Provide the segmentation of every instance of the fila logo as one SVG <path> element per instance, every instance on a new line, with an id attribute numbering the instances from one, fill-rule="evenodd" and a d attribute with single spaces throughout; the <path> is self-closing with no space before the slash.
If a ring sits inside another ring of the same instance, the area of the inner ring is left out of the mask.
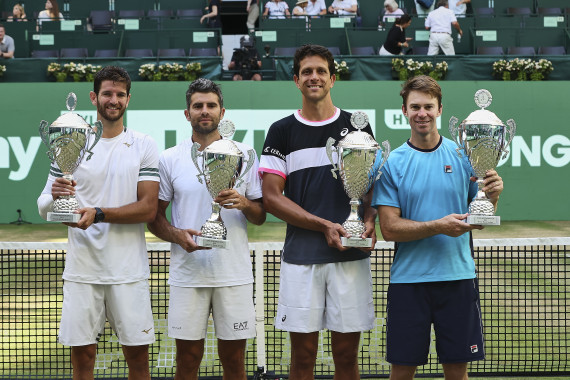
<path id="1" fill-rule="evenodd" d="M 248 330 L 247 324 L 249 323 L 246 321 L 242 322 L 234 323 L 233 327 L 234 329 L 234 331 L 241 331 Z"/>
<path id="2" fill-rule="evenodd" d="M 343 137 L 347 135 L 348 133 L 348 128 L 343 128 L 340 134 Z"/>
<path id="3" fill-rule="evenodd" d="M 477 353 L 478 351 L 478 346 L 476 345 L 471 345 L 470 348 L 472 353 Z"/>
<path id="4" fill-rule="evenodd" d="M 450 165 L 444 165 L 444 172 L 447 173 L 452 173 L 452 166 Z"/>

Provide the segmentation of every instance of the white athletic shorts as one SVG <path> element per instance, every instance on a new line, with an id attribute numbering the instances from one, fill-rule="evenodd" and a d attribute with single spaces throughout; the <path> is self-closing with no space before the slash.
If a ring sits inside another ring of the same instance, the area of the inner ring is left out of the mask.
<path id="1" fill-rule="evenodd" d="M 151 306 L 148 280 L 144 280 L 132 283 L 104 285 L 64 281 L 63 290 L 64 294 L 59 334 L 59 343 L 69 346 L 81 346 L 97 343 L 99 335 L 103 332 L 106 320 L 108 320 L 120 343 L 127 346 L 136 346 L 152 344 L 155 340 L 153 315 Z"/>
<path id="2" fill-rule="evenodd" d="M 369 257 L 361 260 L 333 263 L 306 265 L 296 265 L 281 261 L 279 297 L 277 314 L 275 320 L 275 326 L 280 329 L 291 332 L 307 333 L 319 331 L 325 328 L 334 331 L 344 333 L 364 331 L 372 329 L 375 321 L 372 291 L 372 282 Z"/>
<path id="3" fill-rule="evenodd" d="M 200 340 L 206 338 L 209 316 L 211 311 L 217 338 L 224 340 L 236 340 L 252 338 L 256 336 L 255 321 L 255 311 L 253 301 L 253 283 L 235 286 L 219 287 L 188 287 L 170 286 L 170 293 L 168 317 L 168 336 L 175 339 L 192 340 Z"/>

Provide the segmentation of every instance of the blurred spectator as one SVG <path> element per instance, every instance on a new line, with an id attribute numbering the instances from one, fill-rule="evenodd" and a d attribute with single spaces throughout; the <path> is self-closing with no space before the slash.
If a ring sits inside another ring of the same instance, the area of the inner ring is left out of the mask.
<path id="1" fill-rule="evenodd" d="M 453 26 L 458 32 L 461 37 L 463 33 L 455 15 L 453 11 L 450 10 L 448 0 L 439 0 L 437 9 L 429 13 L 425 21 L 425 28 L 430 31 L 428 55 L 438 55 L 440 48 L 445 55 L 455 55 L 453 43 L 453 39 L 451 35 L 451 27 Z"/>
<path id="2" fill-rule="evenodd" d="M 265 8 L 263 15 L 272 18 L 277 18 L 282 19 L 290 16 L 288 4 L 284 1 L 278 0 L 271 0 L 266 3 Z"/>
<path id="3" fill-rule="evenodd" d="M 246 24 L 247 27 L 250 32 L 254 30 L 255 28 L 255 23 L 259 16 L 259 8 L 258 1 L 256 0 L 248 0 L 246 9 L 248 13 Z"/>
<path id="4" fill-rule="evenodd" d="M 419 17 L 426 17 L 429 13 L 430 12 L 434 10 L 435 6 L 435 0 L 415 0 L 416 6 L 416 12 Z M 430 4 L 427 7 L 426 4 Z"/>
<path id="5" fill-rule="evenodd" d="M 385 43 L 380 47 L 379 55 L 398 55 L 403 54 L 402 47 L 409 47 L 408 42 L 413 39 L 405 36 L 405 29 L 411 25 L 411 18 L 408 14 L 404 14 L 397 18 L 394 24 L 388 33 Z"/>
<path id="6" fill-rule="evenodd" d="M 221 0 L 209 0 L 208 13 L 204 15 L 200 18 L 200 23 L 203 23 L 204 19 L 208 19 L 208 23 L 209 27 L 214 28 L 222 28 L 220 12 L 221 7 Z"/>
<path id="7" fill-rule="evenodd" d="M 467 4 L 472 2 L 470 1 L 472 0 L 449 0 L 449 9 L 453 11 L 457 17 L 465 17 L 467 9 Z"/>
<path id="8" fill-rule="evenodd" d="M 352 16 L 356 15 L 357 10 L 358 6 L 357 4 L 357 0 L 334 0 L 330 7 L 329 5 L 328 11 L 329 13 L 341 16 L 344 15 L 352 15 Z"/>
<path id="9" fill-rule="evenodd" d="M 24 9 L 24 7 L 20 4 L 15 4 L 13 8 L 12 15 L 8 17 L 7 21 L 11 22 L 14 21 L 18 22 L 19 21 L 27 21 L 26 15 Z"/>
<path id="10" fill-rule="evenodd" d="M 13 38 L 5 34 L 5 30 L 4 26 L 0 23 L 0 58 L 9 59 L 14 57 L 15 46 Z"/>
<path id="11" fill-rule="evenodd" d="M 327 8 L 324 0 L 309 0 L 305 9 L 306 14 L 310 16 L 313 16 L 326 15 L 327 11 Z"/>
<path id="12" fill-rule="evenodd" d="M 233 75 L 233 81 L 248 80 L 261 81 L 262 79 L 261 75 L 255 71 L 260 70 L 262 63 L 256 50 L 254 40 L 247 34 L 240 39 L 240 48 L 235 49 L 227 69 L 240 71 Z"/>
<path id="13" fill-rule="evenodd" d="M 293 17 L 300 18 L 303 16 L 307 16 L 306 9 L 308 2 L 308 0 L 298 0 L 296 4 L 292 11 Z"/>
<path id="14" fill-rule="evenodd" d="M 38 25 L 41 26 L 42 22 L 47 21 L 56 21 L 64 19 L 63 14 L 59 11 L 59 7 L 57 1 L 58 0 L 46 0 L 45 6 L 45 10 L 41 11 L 38 15 Z"/>
<path id="15" fill-rule="evenodd" d="M 384 3 L 384 10 L 385 8 L 383 19 L 382 21 L 385 22 L 387 18 L 400 16 L 404 14 L 403 10 L 399 8 L 397 2 L 394 0 L 385 0 Z"/>

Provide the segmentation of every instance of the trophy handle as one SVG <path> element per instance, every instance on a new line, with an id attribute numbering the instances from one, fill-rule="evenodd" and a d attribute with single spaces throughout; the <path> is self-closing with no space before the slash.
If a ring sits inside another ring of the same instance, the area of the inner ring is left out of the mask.
<path id="1" fill-rule="evenodd" d="M 508 140 L 507 140 L 505 145 L 503 148 L 503 160 L 507 155 L 509 151 L 508 152 L 508 147 L 511 143 L 513 139 L 516 132 L 516 124 L 514 120 L 510 119 L 506 121 L 507 126 Z"/>
<path id="2" fill-rule="evenodd" d="M 103 126 L 101 121 L 97 120 L 94 124 L 95 128 L 91 127 L 90 132 L 91 134 L 95 135 L 95 138 L 91 146 L 91 147 L 88 148 L 86 152 L 89 153 L 88 158 L 87 156 L 86 161 L 90 160 L 93 154 L 92 150 L 93 148 L 97 143 L 101 137 L 103 130 Z"/>
<path id="3" fill-rule="evenodd" d="M 462 156 L 461 152 L 462 148 L 459 142 L 459 129 L 457 126 L 458 121 L 459 121 L 456 117 L 452 116 L 450 119 L 449 124 L 449 131 L 451 135 L 452 139 L 456 144 L 458 147 L 456 150 L 457 154 L 458 152 L 459 157 L 463 157 Z"/>
<path id="4" fill-rule="evenodd" d="M 240 186 L 243 182 L 243 178 L 247 172 L 251 169 L 254 163 L 255 159 L 255 150 L 251 149 L 247 151 L 248 155 L 247 163 L 246 167 L 236 180 L 236 184 L 235 186 L 236 188 Z"/>
<path id="5" fill-rule="evenodd" d="M 192 146 L 191 149 L 191 158 L 198 171 L 197 177 L 200 183 L 204 183 L 203 182 L 201 177 L 204 177 L 205 180 L 205 175 L 203 171 L 201 170 L 197 161 L 197 156 L 201 155 L 198 150 L 201 146 L 199 143 L 195 142 Z"/>
<path id="6" fill-rule="evenodd" d="M 382 153 L 383 160 L 378 168 L 378 173 L 375 179 L 376 182 L 380 177 L 382 173 L 380 169 L 383 167 L 386 162 L 391 151 L 391 147 L 389 142 L 390 141 L 386 140 L 382 142 L 382 144 L 383 148 Z"/>
<path id="7" fill-rule="evenodd" d="M 49 147 L 49 124 L 46 120 L 41 120 L 39 128 L 39 132 L 41 139 L 45 145 Z"/>
<path id="8" fill-rule="evenodd" d="M 336 150 L 333 146 L 336 140 L 331 137 L 330 136 L 326 143 L 326 152 L 329 159 L 333 167 L 331 170 L 331 172 L 334 178 L 337 179 L 337 174 L 334 172 L 338 170 L 338 168 L 334 163 L 332 155 L 333 150 Z"/>

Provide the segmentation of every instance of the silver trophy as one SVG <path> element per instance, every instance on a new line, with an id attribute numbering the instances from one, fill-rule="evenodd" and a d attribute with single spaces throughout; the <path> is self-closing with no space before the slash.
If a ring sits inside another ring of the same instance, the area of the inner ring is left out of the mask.
<path id="1" fill-rule="evenodd" d="M 504 158 L 508 153 L 507 149 L 516 132 L 516 125 L 513 119 L 509 119 L 505 126 L 499 118 L 492 112 L 484 109 L 490 106 L 492 99 L 490 92 L 484 89 L 480 89 L 475 94 L 475 102 L 481 109 L 473 112 L 457 127 L 458 120 L 455 116 L 450 118 L 449 129 L 452 138 L 458 146 L 457 151 L 461 158 L 462 151 L 468 158 L 476 177 L 479 190 L 476 197 L 471 201 L 468 211 L 467 223 L 477 225 L 500 225 L 500 216 L 495 216 L 495 209 L 487 196 L 482 190 L 486 171 L 496 168 L 502 155 Z"/>
<path id="2" fill-rule="evenodd" d="M 57 118 L 51 125 L 45 120 L 40 121 L 39 133 L 43 142 L 49 149 L 47 154 L 51 162 L 57 164 L 65 179 L 73 181 L 73 173 L 81 163 L 86 153 L 88 153 L 86 160 L 90 159 L 93 154 L 92 150 L 99 140 L 103 131 L 103 126 L 100 121 L 96 121 L 93 128 L 86 122 L 84 118 L 74 112 L 77 102 L 77 96 L 73 92 L 68 94 L 66 101 L 67 108 L 70 112 L 64 114 Z M 54 202 L 52 212 L 48 212 L 47 221 L 77 223 L 80 219 L 81 215 L 74 212 L 80 207 L 74 195 L 58 197 Z M 93 137 L 93 143 L 89 144 Z"/>
<path id="3" fill-rule="evenodd" d="M 387 140 L 382 143 L 383 150 L 370 134 L 361 130 L 369 124 L 368 115 L 360 110 L 352 114 L 350 122 L 358 130 L 349 133 L 333 148 L 335 141 L 332 137 L 327 140 L 326 151 L 329 159 L 333 166 L 332 172 L 334 179 L 338 178 L 335 172 L 338 170 L 345 190 L 350 199 L 351 210 L 347 219 L 341 226 L 351 235 L 349 238 L 341 237 L 342 245 L 346 247 L 372 247 L 372 238 L 362 238 L 361 235 L 367 230 L 358 212 L 362 197 L 367 193 L 372 185 L 381 175 L 380 169 L 386 161 L 390 153 L 390 145 Z M 375 162 L 380 151 L 383 159 L 376 172 Z M 333 153 L 336 153 L 338 168 L 333 157 Z"/>
<path id="4" fill-rule="evenodd" d="M 223 138 L 212 143 L 199 153 L 200 143 L 193 143 L 191 150 L 191 157 L 199 173 L 197 176 L 200 183 L 205 183 L 208 191 L 214 200 L 221 191 L 240 186 L 246 173 L 250 170 L 254 163 L 255 153 L 253 149 L 249 150 L 247 160 L 233 141 L 228 139 L 234 133 L 235 129 L 233 122 L 223 119 L 218 126 L 218 131 Z M 201 247 L 228 248 L 227 230 L 220 216 L 221 205 L 212 200 L 212 214 L 201 228 L 202 235 L 196 237 L 196 243 Z M 198 161 L 198 157 L 202 157 L 202 166 Z M 245 162 L 247 167 L 242 171 Z"/>

